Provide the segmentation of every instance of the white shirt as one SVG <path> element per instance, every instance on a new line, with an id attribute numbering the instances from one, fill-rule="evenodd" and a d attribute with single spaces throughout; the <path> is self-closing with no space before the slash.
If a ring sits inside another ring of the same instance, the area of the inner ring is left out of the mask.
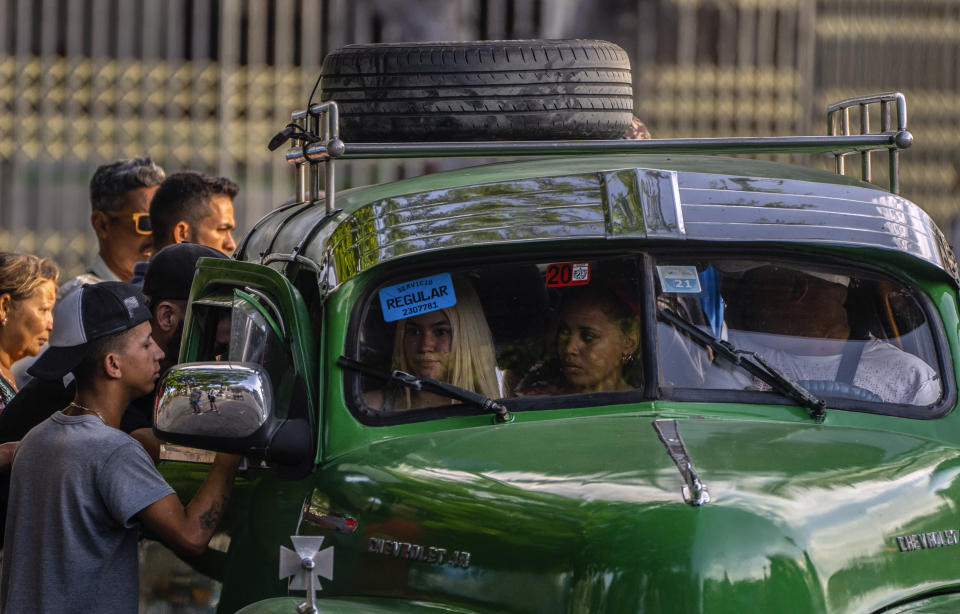
<path id="1" fill-rule="evenodd" d="M 851 384 L 878 394 L 884 402 L 926 406 L 934 403 L 940 398 L 941 388 L 938 372 L 921 359 L 886 342 L 876 339 L 864 340 L 865 346 Z M 764 335 L 731 332 L 731 342 L 740 349 L 755 352 L 794 381 L 809 380 L 835 381 L 842 354 L 821 355 L 807 355 L 786 351 L 787 341 L 780 348 L 764 344 L 758 339 Z M 742 376 L 737 376 L 738 383 L 768 391 L 770 386 L 741 371 Z"/>
<path id="2" fill-rule="evenodd" d="M 98 252 L 84 273 L 64 283 L 58 290 L 58 300 L 71 293 L 85 284 L 89 283 L 91 284 L 103 281 L 122 281 L 106 264 Z"/>

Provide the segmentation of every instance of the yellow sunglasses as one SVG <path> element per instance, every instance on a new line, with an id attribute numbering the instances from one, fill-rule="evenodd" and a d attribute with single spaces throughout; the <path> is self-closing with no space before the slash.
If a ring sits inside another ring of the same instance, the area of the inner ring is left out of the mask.
<path id="1" fill-rule="evenodd" d="M 114 219 L 125 218 L 131 215 L 133 220 L 135 229 L 138 234 L 148 235 L 152 234 L 152 226 L 148 212 L 139 212 L 133 213 L 104 211 L 105 214 Z"/>

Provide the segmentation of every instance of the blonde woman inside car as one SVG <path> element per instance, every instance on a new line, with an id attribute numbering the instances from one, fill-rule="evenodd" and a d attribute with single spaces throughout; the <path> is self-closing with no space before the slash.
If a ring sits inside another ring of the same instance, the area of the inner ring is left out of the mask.
<path id="1" fill-rule="evenodd" d="M 500 397 L 497 378 L 493 339 L 476 292 L 468 280 L 459 276 L 453 276 L 454 290 L 457 300 L 454 306 L 399 320 L 396 327 L 391 365 L 391 369 L 404 371 L 420 377 L 427 377 L 455 385 L 491 398 Z M 365 403 L 370 407 L 384 411 L 400 411 L 455 404 L 449 397 L 392 385 L 385 389 L 368 392 L 364 396 Z"/>

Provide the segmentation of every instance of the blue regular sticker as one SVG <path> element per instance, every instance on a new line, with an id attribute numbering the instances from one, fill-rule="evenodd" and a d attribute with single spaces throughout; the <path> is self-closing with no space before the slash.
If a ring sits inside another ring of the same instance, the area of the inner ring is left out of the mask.
<path id="1" fill-rule="evenodd" d="M 436 275 L 422 278 L 383 288 L 378 292 L 385 321 L 389 322 L 416 315 L 450 307 L 456 304 L 456 298 L 450 273 L 441 273 Z"/>
<path id="2" fill-rule="evenodd" d="M 696 266 L 675 266 L 657 265 L 657 270 L 663 293 L 701 293 L 701 288 Z"/>

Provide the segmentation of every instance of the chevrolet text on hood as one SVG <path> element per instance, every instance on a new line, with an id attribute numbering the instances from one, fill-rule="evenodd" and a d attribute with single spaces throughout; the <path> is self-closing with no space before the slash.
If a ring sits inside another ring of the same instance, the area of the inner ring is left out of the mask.
<path id="1" fill-rule="evenodd" d="M 272 139 L 295 170 L 294 197 L 257 222 L 231 260 L 202 258 L 192 287 L 179 364 L 165 375 L 155 410 L 155 432 L 169 444 L 162 471 L 185 489 L 200 475 L 190 463 L 207 450 L 243 453 L 249 466 L 237 483 L 220 552 L 190 565 L 220 583 L 220 612 L 642 612 L 950 612 L 960 606 L 957 506 L 960 498 L 960 425 L 957 411 L 958 266 L 942 234 L 920 207 L 899 196 L 899 152 L 912 144 L 903 94 L 864 95 L 828 106 L 829 136 L 631 140 L 619 138 L 633 123 L 630 65 L 623 50 L 607 42 L 578 40 L 355 45 L 333 52 L 324 61 L 317 104 L 311 103 Z M 348 159 L 513 157 L 508 161 L 338 191 L 337 172 Z M 763 153 L 833 155 L 837 173 L 734 156 Z M 196 412 L 192 398 L 215 397 L 220 413 Z"/>

